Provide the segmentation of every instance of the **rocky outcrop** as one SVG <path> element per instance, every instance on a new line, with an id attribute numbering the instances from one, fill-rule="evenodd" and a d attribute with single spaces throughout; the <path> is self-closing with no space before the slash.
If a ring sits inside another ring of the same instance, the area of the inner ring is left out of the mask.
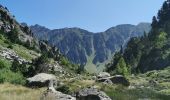
<path id="1" fill-rule="evenodd" d="M 97 89 L 93 88 L 85 88 L 87 89 L 80 90 L 77 94 L 76 96 L 77 100 L 113 100 L 103 92 Z"/>
<path id="2" fill-rule="evenodd" d="M 66 94 L 64 94 L 58 91 L 47 90 L 45 93 L 44 91 L 44 93 L 40 100 L 76 100 L 76 98 Z"/>
<path id="3" fill-rule="evenodd" d="M 23 64 L 31 63 L 31 61 L 27 61 L 27 60 L 20 57 L 13 51 L 5 48 L 1 50 L 0 51 L 0 56 L 11 61 L 17 60 L 15 61 L 17 61 L 21 64 L 22 64 L 25 63 Z"/>
<path id="4" fill-rule="evenodd" d="M 76 100 L 76 98 L 66 94 L 64 94 L 58 91 L 56 91 L 53 85 L 55 84 L 53 82 L 55 81 L 50 81 L 47 91 L 44 92 L 40 100 Z"/>
<path id="5" fill-rule="evenodd" d="M 113 84 L 121 84 L 127 86 L 131 85 L 130 84 L 130 81 L 129 83 L 128 79 L 121 75 L 116 75 L 110 78 L 110 80 L 111 80 Z"/>
<path id="6" fill-rule="evenodd" d="M 124 76 L 120 75 L 110 76 L 110 74 L 105 72 L 100 73 L 97 77 L 97 80 L 95 81 L 100 82 L 101 82 L 105 84 L 121 84 L 127 86 L 131 85 L 130 84 L 130 81 L 129 83 L 128 78 L 127 80 Z M 103 73 L 103 74 L 102 75 L 102 73 Z"/>
<path id="7" fill-rule="evenodd" d="M 9 32 L 14 29 L 14 25 L 12 25 L 5 23 L 1 21 L 0 22 L 0 29 L 4 31 L 5 32 Z"/>
<path id="8" fill-rule="evenodd" d="M 32 87 L 40 87 L 49 86 L 49 85 L 51 81 L 56 81 L 56 77 L 52 74 L 40 73 L 30 78 L 27 78 L 27 86 Z"/>
<path id="9" fill-rule="evenodd" d="M 110 74 L 106 72 L 100 72 L 97 76 L 98 79 L 103 78 L 111 77 L 110 76 Z"/>

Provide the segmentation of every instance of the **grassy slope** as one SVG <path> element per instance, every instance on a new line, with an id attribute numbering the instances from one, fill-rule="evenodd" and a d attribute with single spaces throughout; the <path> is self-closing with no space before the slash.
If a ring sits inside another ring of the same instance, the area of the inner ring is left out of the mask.
<path id="1" fill-rule="evenodd" d="M 108 57 L 109 59 L 102 63 L 97 62 L 96 66 L 94 63 L 93 65 L 93 60 L 95 56 L 95 51 L 93 51 L 93 52 L 90 56 L 86 56 L 87 58 L 87 62 L 85 66 L 85 70 L 86 68 L 87 72 L 92 73 L 98 73 L 104 70 L 105 68 L 105 63 L 106 65 L 109 61 L 110 62 L 111 57 L 113 56 L 109 50 Z"/>
<path id="2" fill-rule="evenodd" d="M 0 84 L 0 100 L 39 100 L 43 92 L 44 90 L 45 92 L 45 88 L 35 89 L 31 89 L 23 86 L 17 85 L 13 85 L 6 83 L 4 84 Z"/>
<path id="3" fill-rule="evenodd" d="M 13 48 L 12 50 L 16 52 L 15 53 L 19 55 L 21 57 L 27 60 L 31 60 L 30 61 L 34 58 L 36 58 L 39 54 L 36 52 L 32 50 L 30 50 L 25 47 L 21 45 L 16 44 L 12 44 Z M 10 45 L 4 41 L 6 41 L 6 39 L 2 36 L 1 35 L 0 44 L 0 49 L 5 48 L 6 48 Z"/>

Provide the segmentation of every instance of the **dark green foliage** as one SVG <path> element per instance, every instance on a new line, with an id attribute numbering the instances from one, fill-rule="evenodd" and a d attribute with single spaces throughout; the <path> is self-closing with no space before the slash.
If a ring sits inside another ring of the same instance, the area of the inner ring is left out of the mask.
<path id="1" fill-rule="evenodd" d="M 145 72 L 151 70 L 157 70 L 162 69 L 170 65 L 170 43 L 169 45 L 170 39 L 170 4 L 168 0 L 166 1 L 165 1 L 161 9 L 159 10 L 158 15 L 156 18 L 154 15 L 153 19 L 152 24 L 151 23 L 152 28 L 148 35 L 149 36 L 145 36 L 136 38 L 132 38 L 127 45 L 126 49 L 124 50 L 123 57 L 127 65 L 131 67 L 132 73 Z M 117 56 L 116 54 L 115 57 Z M 114 64 L 113 66 L 115 66 Z"/>
<path id="2" fill-rule="evenodd" d="M 16 29 L 15 29 L 11 31 L 7 34 L 8 39 L 13 43 L 17 43 L 20 42 L 18 37 L 18 33 Z"/>
<path id="3" fill-rule="evenodd" d="M 69 94 L 70 92 L 69 87 L 65 85 L 58 87 L 56 90 L 66 94 Z"/>
<path id="4" fill-rule="evenodd" d="M 116 52 L 111 62 L 112 63 L 110 63 L 106 66 L 106 68 L 107 66 L 106 71 L 110 72 L 115 70 L 116 66 L 116 65 L 121 57 L 122 56 L 120 52 Z"/>
<path id="5" fill-rule="evenodd" d="M 85 72 L 84 67 L 84 65 L 79 65 L 77 71 L 78 74 L 81 74 Z"/>
<path id="6" fill-rule="evenodd" d="M 110 72 L 112 74 L 117 74 L 127 76 L 131 73 L 130 67 L 129 67 L 127 63 L 126 65 L 126 63 L 121 52 L 117 52 L 116 54 L 115 52 L 115 55 L 112 61 L 110 61 L 112 62 L 108 64 L 107 67 L 106 71 Z"/>
<path id="7" fill-rule="evenodd" d="M 14 72 L 10 70 L 11 66 L 8 61 L 7 63 L 5 60 L 1 60 L 0 58 L 0 83 L 8 82 L 14 84 L 20 84 L 24 85 L 26 80 L 25 79 L 21 73 L 19 72 Z"/>
<path id="8" fill-rule="evenodd" d="M 8 69 L 9 67 L 7 63 L 6 64 L 4 60 L 3 59 L 2 61 L 0 57 L 0 71 L 2 69 Z"/>
<path id="9" fill-rule="evenodd" d="M 13 49 L 13 45 L 11 44 L 9 44 L 9 46 L 7 48 Z"/>
<path id="10" fill-rule="evenodd" d="M 46 54 L 42 54 L 41 56 L 34 60 L 33 61 L 32 67 L 31 71 L 32 69 L 32 74 L 34 74 L 34 75 L 38 73 L 44 72 L 48 72 L 48 69 L 46 65 L 48 62 L 48 55 Z M 33 66 L 34 66 L 34 67 L 33 68 Z"/>
<path id="11" fill-rule="evenodd" d="M 67 61 L 69 60 L 64 57 L 61 58 L 61 63 L 60 64 L 65 66 L 69 66 L 69 63 L 71 62 Z"/>
<path id="12" fill-rule="evenodd" d="M 42 64 L 48 62 L 48 55 L 47 54 L 43 54 L 38 58 L 36 60 L 36 65 Z"/>
<path id="13" fill-rule="evenodd" d="M 18 61 L 16 60 L 14 60 L 12 64 L 11 69 L 13 72 L 17 72 L 20 71 L 20 65 Z"/>
<path id="14" fill-rule="evenodd" d="M 25 63 L 21 64 L 16 60 L 14 60 L 11 67 L 10 66 L 10 70 L 16 73 L 20 73 L 25 77 L 29 77 L 33 75 L 34 75 L 34 69 L 33 71 L 34 67 L 28 64 L 23 64 Z"/>
<path id="15" fill-rule="evenodd" d="M 8 82 L 14 84 L 20 84 L 24 85 L 26 81 L 24 77 L 23 78 L 22 74 L 19 73 L 15 73 L 7 69 L 4 69 L 0 70 L 0 83 Z"/>
<path id="16" fill-rule="evenodd" d="M 123 57 L 121 57 L 116 65 L 116 69 L 114 70 L 116 70 L 116 74 L 120 74 L 125 76 L 129 75 L 129 72 L 127 71 L 129 71 L 125 61 Z"/>

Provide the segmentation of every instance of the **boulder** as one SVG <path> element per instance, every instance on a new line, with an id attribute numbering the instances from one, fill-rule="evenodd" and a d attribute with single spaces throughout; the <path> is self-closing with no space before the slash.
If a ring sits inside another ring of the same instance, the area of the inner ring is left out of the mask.
<path id="1" fill-rule="evenodd" d="M 110 74 L 106 72 L 100 72 L 97 76 L 98 79 L 103 78 L 111 77 L 110 76 Z"/>
<path id="2" fill-rule="evenodd" d="M 49 90 L 45 91 L 40 100 L 76 100 L 76 98 L 66 94 L 64 94 L 58 91 L 47 89 Z"/>
<path id="3" fill-rule="evenodd" d="M 116 75 L 114 76 L 103 78 L 99 78 L 98 77 L 97 82 L 101 82 L 105 84 L 121 84 L 127 86 L 131 85 L 130 84 L 130 81 L 129 83 L 128 78 L 127 80 L 124 76 L 120 75 Z"/>
<path id="4" fill-rule="evenodd" d="M 87 89 L 80 90 L 76 95 L 76 99 L 79 100 L 113 100 L 109 97 L 103 92 L 95 88 L 85 88 Z"/>
<path id="5" fill-rule="evenodd" d="M 120 75 L 116 75 L 110 78 L 110 80 L 111 80 L 113 84 L 121 84 L 127 86 L 131 85 L 130 84 L 130 81 L 129 83 L 128 78 L 127 80 L 124 76 Z"/>
<path id="6" fill-rule="evenodd" d="M 27 86 L 32 87 L 41 87 L 48 86 L 50 82 L 51 81 L 55 81 L 56 79 L 56 77 L 54 75 L 50 74 L 42 73 L 40 73 L 30 78 L 27 78 Z"/>
<path id="7" fill-rule="evenodd" d="M 111 80 L 110 81 L 110 77 L 106 78 L 102 78 L 97 80 L 97 82 L 101 82 L 105 84 L 113 84 Z"/>

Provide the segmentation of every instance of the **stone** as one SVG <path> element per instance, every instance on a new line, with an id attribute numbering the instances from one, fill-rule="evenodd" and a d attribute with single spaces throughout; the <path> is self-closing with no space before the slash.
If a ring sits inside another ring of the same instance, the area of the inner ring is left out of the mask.
<path id="1" fill-rule="evenodd" d="M 40 73 L 30 78 L 27 78 L 27 86 L 32 87 L 41 87 L 48 86 L 50 82 L 51 81 L 55 81 L 56 79 L 56 77 L 52 74 Z"/>
<path id="2" fill-rule="evenodd" d="M 155 86 L 159 83 L 157 81 L 153 80 L 149 80 L 149 84 L 153 86 Z"/>
<path id="3" fill-rule="evenodd" d="M 125 86 L 129 86 L 130 84 L 130 83 L 124 76 L 120 75 L 116 75 L 114 76 L 103 78 L 99 78 L 98 77 L 97 82 L 101 82 L 105 84 L 121 84 Z"/>
<path id="4" fill-rule="evenodd" d="M 66 94 L 64 94 L 58 91 L 49 89 L 46 91 L 45 91 L 40 100 L 76 100 L 76 98 Z"/>
<path id="5" fill-rule="evenodd" d="M 13 51 L 5 48 L 4 47 L 1 51 L 0 49 L 0 56 L 11 61 L 17 60 L 20 64 L 22 64 L 25 63 L 23 64 L 31 63 L 31 61 L 27 61 L 27 60 L 20 57 Z"/>
<path id="6" fill-rule="evenodd" d="M 113 84 L 123 84 L 121 85 L 129 86 L 130 84 L 130 83 L 124 76 L 120 75 L 116 75 L 110 78 L 110 80 L 111 80 Z"/>
<path id="7" fill-rule="evenodd" d="M 113 100 L 103 92 L 95 88 L 86 88 L 82 90 L 81 90 L 77 93 L 76 94 L 76 99 L 79 100 Z"/>
<path id="8" fill-rule="evenodd" d="M 98 79 L 103 78 L 111 77 L 110 76 L 110 74 L 106 72 L 100 72 L 97 76 Z"/>

